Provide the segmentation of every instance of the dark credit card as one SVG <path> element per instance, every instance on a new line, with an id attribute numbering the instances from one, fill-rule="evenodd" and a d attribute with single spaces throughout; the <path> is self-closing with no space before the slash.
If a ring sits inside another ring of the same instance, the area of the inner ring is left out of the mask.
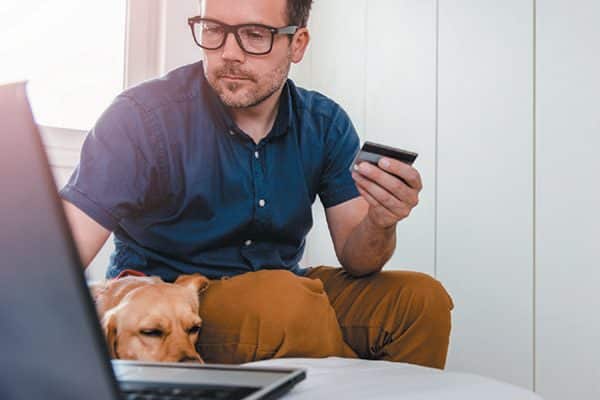
<path id="1" fill-rule="evenodd" d="M 397 160 L 412 166 L 418 155 L 417 153 L 372 142 L 366 141 L 361 149 L 355 157 L 350 167 L 351 171 L 356 164 L 365 161 L 377 166 L 379 159 L 385 157 Z"/>

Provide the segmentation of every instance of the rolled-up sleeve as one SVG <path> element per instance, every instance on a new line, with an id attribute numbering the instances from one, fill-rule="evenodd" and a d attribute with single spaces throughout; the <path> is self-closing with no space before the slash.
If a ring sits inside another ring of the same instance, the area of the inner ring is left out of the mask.
<path id="1" fill-rule="evenodd" d="M 99 119 L 94 127 L 88 134 L 83 144 L 79 163 L 67 183 L 60 192 L 62 198 L 72 203 L 109 231 L 114 231 L 122 219 L 139 213 L 159 200 L 164 194 L 163 186 L 167 178 L 167 166 L 165 160 L 165 146 L 151 112 L 138 105 L 132 98 L 122 95 L 117 98 Z"/>
<path id="2" fill-rule="evenodd" d="M 352 161 L 359 150 L 360 142 L 358 135 L 350 119 L 344 110 L 338 107 L 331 121 L 325 140 L 325 166 L 320 180 L 319 191 L 319 197 L 324 207 L 329 208 L 359 196 L 360 194 L 351 175 L 350 168 Z"/>

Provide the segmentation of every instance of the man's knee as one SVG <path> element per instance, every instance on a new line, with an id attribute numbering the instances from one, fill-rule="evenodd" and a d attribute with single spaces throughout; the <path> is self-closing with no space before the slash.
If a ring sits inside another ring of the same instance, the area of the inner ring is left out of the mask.
<path id="1" fill-rule="evenodd" d="M 451 311 L 453 307 L 453 302 L 449 294 L 438 280 L 424 273 L 404 271 L 387 271 L 374 276 L 370 286 L 381 299 L 381 305 L 377 308 L 383 311 L 375 314 L 373 318 L 380 319 L 380 324 L 384 329 L 396 331 L 404 331 L 414 325 L 414 329 L 426 329 L 422 334 L 426 336 L 434 336 L 442 338 L 449 336 L 451 324 Z"/>
<path id="2" fill-rule="evenodd" d="M 454 306 L 452 299 L 440 281 L 425 273 L 408 271 L 387 271 L 380 274 L 382 289 L 385 293 L 394 292 L 400 295 L 410 296 L 414 299 L 419 300 L 418 303 L 429 304 L 434 304 L 451 311 Z"/>
<path id="3" fill-rule="evenodd" d="M 453 307 L 452 299 L 440 282 L 432 277 L 423 273 L 394 271 L 381 277 L 382 283 L 382 289 L 394 295 L 388 297 L 388 305 L 391 312 L 387 314 L 387 318 L 381 326 L 388 332 L 388 342 L 384 338 L 379 347 L 375 346 L 375 350 L 381 350 L 380 358 L 406 362 L 438 368 L 444 368 L 448 348 L 451 326 L 451 311 Z"/>

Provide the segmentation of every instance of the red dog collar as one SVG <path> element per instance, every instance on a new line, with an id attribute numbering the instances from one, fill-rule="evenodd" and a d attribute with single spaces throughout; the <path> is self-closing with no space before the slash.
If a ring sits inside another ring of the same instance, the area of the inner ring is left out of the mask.
<path id="1" fill-rule="evenodd" d="M 122 271 L 113 279 L 119 279 L 124 277 L 131 276 L 145 277 L 146 275 L 143 273 L 139 271 L 131 269 L 126 269 Z"/>

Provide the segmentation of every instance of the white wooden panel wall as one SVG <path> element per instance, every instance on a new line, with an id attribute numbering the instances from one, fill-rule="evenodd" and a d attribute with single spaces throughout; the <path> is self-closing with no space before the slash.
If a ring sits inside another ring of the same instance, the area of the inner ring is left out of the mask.
<path id="1" fill-rule="evenodd" d="M 161 52 L 161 46 L 157 46 L 161 39 L 162 33 L 161 15 L 163 0 L 127 0 L 127 10 L 128 20 L 126 28 L 126 35 L 125 86 L 129 87 L 156 76 L 161 72 L 159 60 Z"/>
<path id="2" fill-rule="evenodd" d="M 598 153 L 600 146 L 600 30 L 597 23 L 600 13 L 600 2 L 593 0 L 571 2 L 556 0 L 537 0 L 537 208 L 537 258 L 537 306 L 536 319 L 537 389 L 548 400 L 571 399 L 595 400 L 600 398 L 600 159 Z"/>
<path id="3" fill-rule="evenodd" d="M 437 275 L 453 296 L 456 308 L 453 314 L 453 333 L 449 361 L 449 368 L 473 371 L 531 388 L 533 381 L 533 85 L 533 2 L 520 0 L 449 0 L 439 2 L 439 69 L 438 214 Z"/>
<path id="4" fill-rule="evenodd" d="M 423 183 L 419 206 L 414 209 L 409 218 L 399 224 L 397 230 L 397 248 L 385 269 L 408 269 L 435 275 L 435 211 L 436 189 L 435 173 L 436 123 L 436 0 L 378 0 L 369 1 L 367 12 L 366 93 L 365 103 L 366 123 L 363 135 L 366 139 L 418 152 L 419 156 L 415 164 L 421 175 Z"/>
<path id="5" fill-rule="evenodd" d="M 199 0 L 162 0 L 162 41 L 160 61 L 161 63 L 161 71 L 167 71 L 189 63 L 195 62 L 201 59 L 201 49 L 195 44 L 187 22 L 188 17 L 199 15 Z"/>

